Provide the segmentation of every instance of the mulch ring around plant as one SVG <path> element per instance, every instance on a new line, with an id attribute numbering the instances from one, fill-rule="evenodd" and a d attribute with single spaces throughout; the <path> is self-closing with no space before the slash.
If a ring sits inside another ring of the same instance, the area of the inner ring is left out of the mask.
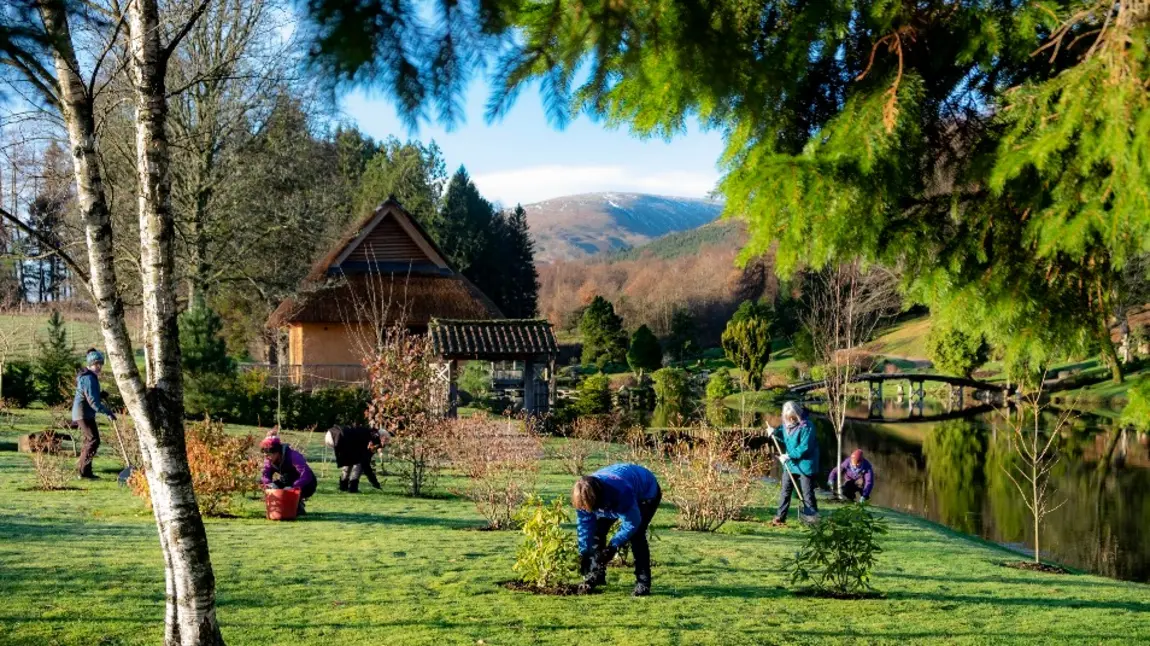
<path id="1" fill-rule="evenodd" d="M 579 595 L 577 584 L 562 584 L 550 587 L 540 588 L 526 582 L 517 580 L 501 582 L 499 585 L 512 591 L 533 593 L 538 595 L 557 596 L 572 596 Z"/>
<path id="2" fill-rule="evenodd" d="M 884 593 L 873 590 L 868 590 L 846 593 L 832 590 L 810 587 L 798 588 L 793 592 L 795 596 L 822 598 L 841 600 L 857 600 L 880 599 L 885 597 Z"/>
<path id="3" fill-rule="evenodd" d="M 1016 562 L 1012 561 L 1010 562 L 1003 562 L 999 563 L 1000 566 L 1020 570 L 1042 572 L 1052 574 L 1072 574 L 1070 571 L 1056 565 L 1041 563 L 1036 563 L 1032 561 L 1026 561 Z"/>

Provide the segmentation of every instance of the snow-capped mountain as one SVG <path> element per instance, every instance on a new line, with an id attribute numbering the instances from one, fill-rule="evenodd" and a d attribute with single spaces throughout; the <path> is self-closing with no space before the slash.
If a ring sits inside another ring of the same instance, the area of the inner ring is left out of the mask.
<path id="1" fill-rule="evenodd" d="M 536 242 L 536 259 L 540 262 L 588 257 L 602 252 L 637 247 L 668 233 L 693 229 L 713 221 L 722 213 L 722 203 L 711 200 L 628 193 L 604 192 L 566 196 L 524 206 L 532 234 Z"/>

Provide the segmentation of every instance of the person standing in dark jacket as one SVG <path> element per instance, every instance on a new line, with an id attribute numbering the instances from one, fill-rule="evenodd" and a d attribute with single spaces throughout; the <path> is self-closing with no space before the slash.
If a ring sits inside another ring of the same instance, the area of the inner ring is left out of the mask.
<path id="1" fill-rule="evenodd" d="M 359 493 L 359 478 L 365 474 L 374 489 L 382 489 L 372 466 L 372 460 L 375 453 L 382 445 L 381 434 L 374 429 L 367 427 L 356 427 L 334 426 L 328 432 L 331 447 L 334 451 L 336 463 L 340 468 L 339 490 L 351 493 Z"/>
<path id="2" fill-rule="evenodd" d="M 828 485 L 833 491 L 837 482 L 838 473 L 842 472 L 842 492 L 843 497 L 853 502 L 856 496 L 861 494 L 861 502 L 867 502 L 871 494 L 874 484 L 874 472 L 871 463 L 864 458 L 862 450 L 855 450 L 837 469 L 832 472 L 828 480 Z"/>
<path id="3" fill-rule="evenodd" d="M 304 501 L 314 494 L 317 488 L 317 479 L 303 455 L 282 442 L 274 430 L 261 443 L 261 450 L 265 456 L 265 461 L 260 482 L 266 487 L 277 488 L 293 488 L 300 490 L 299 514 L 305 513 Z"/>
<path id="4" fill-rule="evenodd" d="M 104 355 L 96 349 L 92 348 L 86 354 L 87 367 L 81 370 L 77 377 L 77 385 L 72 408 L 72 419 L 82 432 L 83 441 L 81 453 L 77 465 L 77 470 L 80 478 L 89 479 L 99 479 L 92 471 L 92 463 L 101 443 L 96 417 L 97 412 L 105 415 L 114 422 L 117 416 L 102 401 L 99 377 L 104 365 Z"/>
<path id="5" fill-rule="evenodd" d="M 647 596 L 651 590 L 651 566 L 647 529 L 661 501 L 661 489 L 653 473 L 640 465 L 621 463 L 606 467 L 590 475 L 580 478 L 573 487 L 572 501 L 577 511 L 577 531 L 583 581 L 580 590 L 587 593 L 596 586 L 605 584 L 605 568 L 621 548 L 629 543 L 635 563 L 636 583 L 633 596 Z M 611 542 L 607 544 L 607 536 L 611 528 L 618 520 L 619 527 Z"/>

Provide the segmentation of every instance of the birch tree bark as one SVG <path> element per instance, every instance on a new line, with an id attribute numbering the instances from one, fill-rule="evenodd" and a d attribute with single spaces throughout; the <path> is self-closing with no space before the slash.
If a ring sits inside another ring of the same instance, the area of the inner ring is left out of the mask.
<path id="1" fill-rule="evenodd" d="M 128 65 L 134 90 L 139 191 L 140 247 L 143 281 L 144 337 L 147 359 L 147 378 L 140 376 L 124 316 L 124 305 L 117 288 L 111 220 L 97 156 L 92 90 L 82 77 L 63 0 L 44 0 L 38 6 L 55 69 L 56 101 L 67 128 L 76 179 L 78 205 L 86 239 L 90 272 L 90 289 L 97 308 L 110 365 L 138 435 L 164 560 L 166 585 L 165 642 L 166 646 L 205 646 L 223 643 L 215 614 L 215 587 L 206 534 L 195 500 L 184 442 L 182 389 L 173 268 L 173 225 L 169 201 L 168 153 L 164 125 L 166 110 L 164 74 L 169 49 L 162 46 L 158 7 L 155 0 L 135 0 L 127 5 Z"/>

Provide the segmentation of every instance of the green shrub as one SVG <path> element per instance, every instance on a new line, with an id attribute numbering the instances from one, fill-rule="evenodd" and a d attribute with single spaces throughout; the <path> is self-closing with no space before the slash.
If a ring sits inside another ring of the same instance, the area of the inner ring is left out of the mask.
<path id="1" fill-rule="evenodd" d="M 538 589 L 551 588 L 571 582 L 578 572 L 578 551 L 576 538 L 572 532 L 563 529 L 562 524 L 570 521 L 566 500 L 561 495 L 548 506 L 539 496 L 532 496 L 516 511 L 515 520 L 522 527 L 523 539 L 516 553 L 516 561 L 513 568 L 519 575 L 522 581 Z"/>
<path id="2" fill-rule="evenodd" d="M 791 585 L 810 582 L 819 593 L 841 596 L 857 595 L 871 590 L 870 575 L 882 549 L 875 538 L 888 532 L 885 520 L 873 513 L 868 504 L 847 504 L 805 528 L 804 542 L 793 558 L 786 561 L 785 568 L 790 573 Z"/>
<path id="3" fill-rule="evenodd" d="M 459 388 L 478 400 L 487 397 L 491 390 L 491 363 L 484 361 L 469 361 L 465 363 L 458 379 Z"/>
<path id="4" fill-rule="evenodd" d="M 651 375 L 654 387 L 657 403 L 680 412 L 684 410 L 690 399 L 690 386 L 688 373 L 684 369 L 667 367 L 656 371 Z"/>
<path id="5" fill-rule="evenodd" d="M 0 386 L 0 398 L 16 408 L 25 408 L 38 398 L 34 370 L 32 364 L 26 361 L 11 361 L 4 364 Z"/>
<path id="6" fill-rule="evenodd" d="M 727 397 L 737 392 L 737 389 L 733 378 L 728 368 L 721 368 L 712 374 L 706 387 L 706 396 L 709 402 L 721 401 Z"/>
<path id="7" fill-rule="evenodd" d="M 935 325 L 929 333 L 926 345 L 927 353 L 934 365 L 945 374 L 963 377 L 969 377 L 971 373 L 988 360 L 989 348 L 981 334 L 969 334 L 961 330 Z"/>
<path id="8" fill-rule="evenodd" d="M 286 422 L 289 427 L 299 429 L 311 428 L 326 429 L 336 425 L 361 425 L 365 423 L 369 399 L 367 389 L 355 387 L 331 387 L 305 391 L 291 390 L 292 410 Z"/>
<path id="9" fill-rule="evenodd" d="M 277 423 L 278 399 L 280 395 L 289 400 L 293 389 L 285 386 L 280 394 L 270 380 L 270 372 L 263 370 L 253 370 L 239 373 L 233 385 L 231 416 L 236 423 L 258 426 L 270 426 Z"/>
<path id="10" fill-rule="evenodd" d="M 818 356 L 814 344 L 813 336 L 805 327 L 792 334 L 792 356 L 796 362 L 809 366 L 814 365 L 818 360 Z"/>
<path id="11" fill-rule="evenodd" d="M 610 379 L 604 374 L 589 375 L 580 385 L 578 391 L 578 396 L 575 408 L 580 415 L 591 415 L 604 414 L 610 412 L 611 408 Z"/>
<path id="12" fill-rule="evenodd" d="M 1128 392 L 1128 402 L 1123 410 L 1122 419 L 1122 424 L 1128 424 L 1140 431 L 1150 431 L 1150 377 L 1143 377 L 1136 384 L 1132 385 Z"/>
<path id="13" fill-rule="evenodd" d="M 191 374 L 185 373 L 185 385 L 184 398 L 186 415 L 190 418 L 196 418 L 200 419 L 207 417 L 218 419 L 231 417 L 234 400 L 234 393 L 236 389 L 234 376 L 214 373 Z"/>

